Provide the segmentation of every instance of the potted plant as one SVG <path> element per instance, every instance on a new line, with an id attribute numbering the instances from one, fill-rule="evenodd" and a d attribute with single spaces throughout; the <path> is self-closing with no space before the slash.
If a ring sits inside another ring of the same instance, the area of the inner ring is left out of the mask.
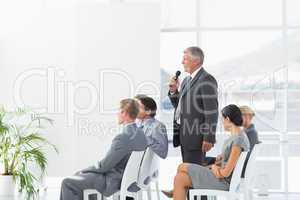
<path id="1" fill-rule="evenodd" d="M 0 108 L 0 162 L 3 167 L 2 168 L 0 178 L 0 195 L 14 195 L 16 186 L 18 187 L 18 191 L 25 195 L 25 199 L 35 199 L 38 194 L 38 183 L 45 174 L 47 163 L 47 159 L 45 153 L 47 147 L 53 148 L 57 152 L 57 148 L 46 140 L 46 138 L 42 136 L 42 132 L 44 129 L 43 124 L 46 122 L 52 124 L 52 120 L 42 115 L 29 110 L 22 109 L 18 109 L 15 111 L 7 111 L 3 108 Z M 32 169 L 38 169 L 38 176 L 35 170 Z"/>

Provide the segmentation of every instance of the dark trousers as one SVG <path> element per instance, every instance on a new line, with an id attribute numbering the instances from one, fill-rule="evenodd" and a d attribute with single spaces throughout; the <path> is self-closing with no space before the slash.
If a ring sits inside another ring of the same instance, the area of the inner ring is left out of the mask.
<path id="1" fill-rule="evenodd" d="M 206 163 L 205 153 L 200 149 L 201 150 L 188 150 L 181 146 L 181 151 L 182 159 L 184 163 L 191 163 L 195 164 L 202 165 L 205 163 Z M 201 200 L 207 200 L 207 196 L 201 196 Z M 187 196 L 188 200 L 189 200 L 189 193 L 188 191 Z M 196 198 L 194 199 L 196 200 Z"/>

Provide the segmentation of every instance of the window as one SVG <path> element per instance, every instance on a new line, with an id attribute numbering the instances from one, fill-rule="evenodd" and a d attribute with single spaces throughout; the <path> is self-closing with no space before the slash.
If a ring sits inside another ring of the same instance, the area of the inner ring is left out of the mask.
<path id="1" fill-rule="evenodd" d="M 265 144 L 260 157 L 260 168 L 268 168 L 261 177 L 267 176 L 270 183 L 270 190 L 280 192 L 300 192 L 297 182 L 299 178 L 295 176 L 297 172 L 296 166 L 300 164 L 300 150 L 296 146 L 300 144 L 300 78 L 300 15 L 299 10 L 300 0 L 209 0 L 187 1 L 178 0 L 174 1 L 168 0 L 161 0 L 162 6 L 161 53 L 161 90 L 162 120 L 166 122 L 171 126 L 171 121 L 173 114 L 172 107 L 168 101 L 167 94 L 168 87 L 166 83 L 176 70 L 182 69 L 181 60 L 183 50 L 187 47 L 196 44 L 204 50 L 205 56 L 204 67 L 217 78 L 219 85 L 219 98 L 220 108 L 230 103 L 250 105 L 256 112 L 255 123 L 259 132 L 260 139 Z M 222 137 L 222 129 L 218 129 L 218 137 Z M 288 140 L 289 147 L 286 146 L 285 140 Z"/>

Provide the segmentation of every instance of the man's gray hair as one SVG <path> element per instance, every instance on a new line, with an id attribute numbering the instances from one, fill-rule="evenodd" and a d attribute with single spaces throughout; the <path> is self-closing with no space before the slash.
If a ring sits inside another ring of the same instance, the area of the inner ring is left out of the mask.
<path id="1" fill-rule="evenodd" d="M 188 47 L 187 50 L 190 54 L 192 58 L 197 59 L 199 59 L 201 64 L 203 64 L 204 60 L 204 54 L 201 48 L 200 48 L 196 46 L 191 46 L 193 47 Z"/>

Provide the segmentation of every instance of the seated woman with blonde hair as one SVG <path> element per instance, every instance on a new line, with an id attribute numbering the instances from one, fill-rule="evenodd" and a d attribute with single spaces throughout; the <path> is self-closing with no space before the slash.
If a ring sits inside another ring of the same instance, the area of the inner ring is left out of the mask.
<path id="1" fill-rule="evenodd" d="M 248 138 L 245 133 L 241 127 L 243 122 L 241 110 L 237 106 L 232 104 L 227 106 L 222 109 L 222 120 L 225 131 L 228 131 L 230 134 L 229 138 L 224 142 L 221 155 L 217 157 L 216 163 L 209 168 L 198 165 L 197 164 L 185 163 L 179 165 L 177 173 L 174 180 L 174 191 L 173 196 L 175 200 L 186 200 L 186 193 L 189 188 L 202 189 L 229 190 L 230 182 L 232 174 L 237 162 L 240 155 L 242 151 L 249 151 L 250 146 Z"/>

